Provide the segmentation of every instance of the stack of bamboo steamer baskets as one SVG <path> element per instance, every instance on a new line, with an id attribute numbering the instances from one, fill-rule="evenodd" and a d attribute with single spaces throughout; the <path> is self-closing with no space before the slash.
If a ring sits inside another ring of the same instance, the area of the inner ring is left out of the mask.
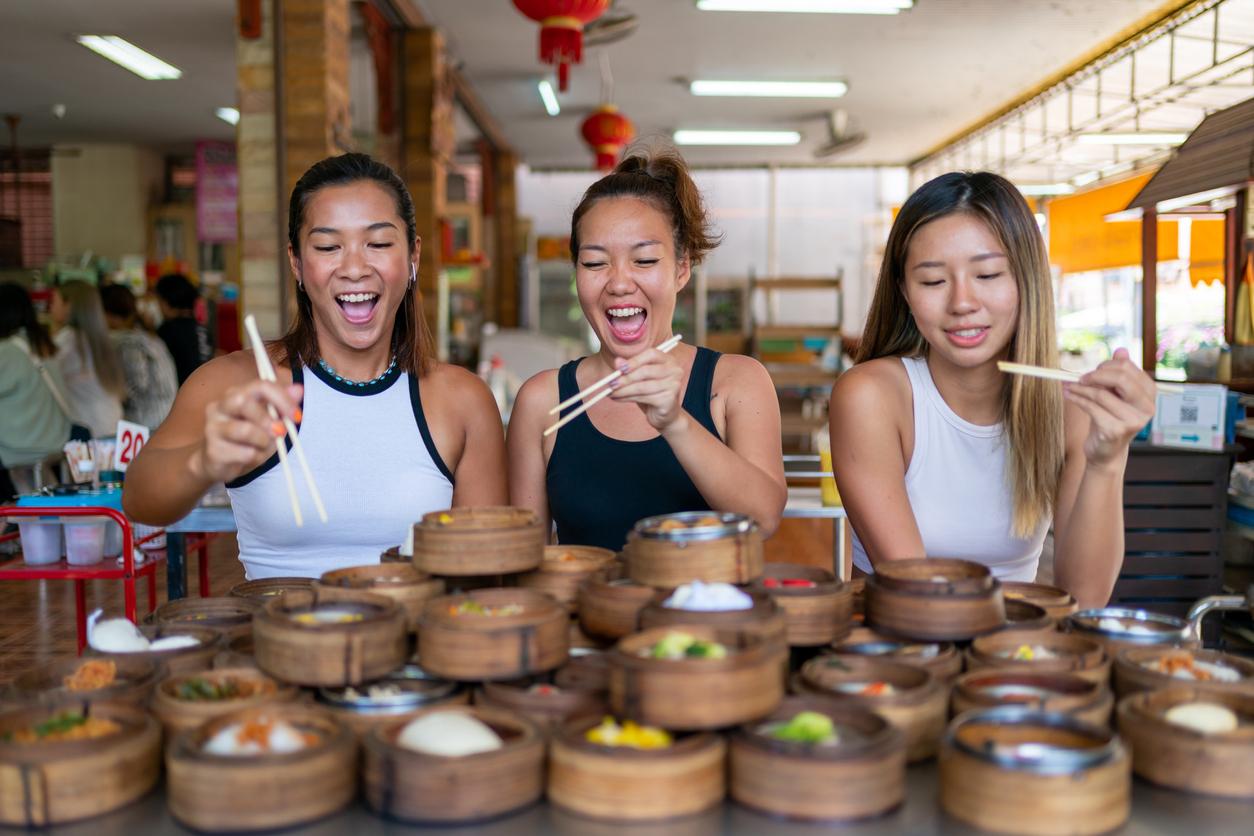
<path id="1" fill-rule="evenodd" d="M 89 647 L 83 652 L 86 658 L 146 660 L 162 666 L 166 675 L 174 676 L 203 670 L 212 664 L 212 660 L 226 648 L 226 637 L 219 631 L 215 629 L 182 625 L 167 627 L 163 625 L 146 625 L 139 628 L 140 632 L 151 641 L 165 636 L 188 635 L 196 638 L 200 643 L 196 646 L 157 651 L 146 651 L 123 653 L 102 652 Z"/>
<path id="2" fill-rule="evenodd" d="M 966 652 L 967 670 L 1016 668 L 1044 673 L 1070 673 L 1090 681 L 1105 685 L 1110 682 L 1111 659 L 1100 645 L 1079 635 L 1058 633 L 1020 635 L 1014 631 L 1003 631 L 980 637 L 974 640 Z M 1037 656 L 1031 659 L 1015 659 L 1016 652 L 1025 647 Z"/>
<path id="3" fill-rule="evenodd" d="M 150 616 L 152 623 L 170 629 L 192 626 L 216 629 L 225 635 L 228 642 L 240 636 L 251 635 L 253 616 L 262 606 L 262 601 L 255 598 L 241 597 L 223 597 L 219 598 L 186 598 L 169 601 L 159 606 Z"/>
<path id="4" fill-rule="evenodd" d="M 445 581 L 422 572 L 412 565 L 381 563 L 332 571 L 323 574 L 316 585 L 324 587 L 360 590 L 392 599 L 405 611 L 408 632 L 416 632 L 418 619 L 427 600 L 445 594 Z"/>
<path id="5" fill-rule="evenodd" d="M 107 660 L 69 659 L 40 666 L 18 675 L 0 692 L 0 707 L 32 707 L 42 705 L 53 705 L 68 702 L 86 705 L 102 702 L 119 702 L 141 707 L 146 706 L 153 689 L 166 673 L 161 665 L 145 659 L 129 659 L 121 656 Z M 96 663 L 104 661 L 115 666 L 114 683 L 97 689 L 71 691 L 64 687 L 64 680 L 77 672 L 82 665 Z"/>
<path id="6" fill-rule="evenodd" d="M 1001 586 L 984 565 L 968 561 L 942 558 L 924 558 L 888 562 L 866 580 L 866 623 L 878 632 L 929 641 L 963 641 L 1003 626 L 1006 618 Z"/>
<path id="7" fill-rule="evenodd" d="M 413 565 L 422 571 L 437 576 L 488 576 L 521 573 L 539 568 L 543 564 L 545 543 L 548 533 L 535 513 L 527 509 L 504 506 L 456 508 L 425 514 L 423 520 L 413 525 L 414 541 Z"/>
<path id="8" fill-rule="evenodd" d="M 856 628 L 842 641 L 833 646 L 837 654 L 849 654 L 879 658 L 927 670 L 943 684 L 949 684 L 962 672 L 964 664 L 962 654 L 952 642 L 918 642 L 880 634 L 867 628 Z"/>
<path id="9" fill-rule="evenodd" d="M 465 594 L 428 599 L 419 622 L 418 656 L 424 669 L 447 679 L 465 681 L 514 679 L 554 669 L 567 661 L 569 615 L 565 608 L 548 595 L 533 590 L 500 588 L 475 590 Z M 489 609 L 517 606 L 523 611 L 510 615 L 480 615 L 459 612 L 465 605 Z"/>
<path id="10" fill-rule="evenodd" d="M 1020 634 L 1029 633 L 1043 633 L 1048 634 L 1057 632 L 1057 620 L 1042 607 L 1036 604 L 1020 599 L 1005 599 L 1006 622 L 994 632 L 1003 631 L 1013 631 Z"/>
<path id="11" fill-rule="evenodd" d="M 1083 721 L 1099 725 L 1109 725 L 1114 705 L 1114 696 L 1106 685 L 1068 673 L 1040 672 L 1011 667 L 1003 669 L 982 669 L 970 671 L 958 677 L 953 686 L 951 696 L 951 714 L 956 716 L 966 711 L 1009 705 L 1030 707 L 1037 711 L 1060 712 L 1072 715 Z"/>
<path id="12" fill-rule="evenodd" d="M 786 641 L 791 646 L 810 647 L 823 645 L 844 639 L 853 627 L 853 593 L 850 586 L 836 579 L 833 573 L 820 568 L 801 564 L 772 562 L 765 564 L 763 577 L 753 582 L 753 589 L 768 593 L 783 610 L 786 618 Z M 798 581 L 804 585 L 790 585 Z"/>
<path id="13" fill-rule="evenodd" d="M 532 721 L 544 734 L 559 726 L 570 716 L 583 714 L 594 714 L 599 717 L 607 711 L 607 682 L 600 687 L 583 687 L 574 683 L 563 686 L 548 682 L 546 677 L 531 677 L 520 680 L 497 682 L 484 682 L 475 692 L 475 704 L 514 712 Z"/>
<path id="14" fill-rule="evenodd" d="M 345 725 L 360 739 L 378 727 L 393 725 L 401 721 L 409 720 L 435 707 L 468 704 L 471 692 L 462 684 L 437 677 L 415 665 L 405 665 L 401 669 L 375 681 L 355 687 L 351 686 L 318 689 L 313 700 L 319 708 Z"/>
<path id="15" fill-rule="evenodd" d="M 256 667 L 255 651 L 252 633 L 245 636 L 238 637 L 227 642 L 226 647 L 215 656 L 212 663 L 213 669 L 244 667 Z"/>
<path id="16" fill-rule="evenodd" d="M 161 723 L 169 736 L 194 728 L 223 715 L 247 708 L 291 702 L 297 698 L 298 690 L 294 685 L 278 682 L 255 668 L 203 670 L 193 675 L 184 675 L 167 678 L 155 689 L 151 703 L 151 711 Z M 258 687 L 259 691 L 251 696 L 216 700 L 199 699 L 189 700 L 180 696 L 183 685 L 196 678 L 216 687 L 232 681 Z"/>
<path id="17" fill-rule="evenodd" d="M 548 594 L 561 603 L 571 612 L 576 611 L 580 585 L 591 575 L 615 560 L 615 553 L 607 549 L 588 546 L 559 546 L 545 546 L 543 563 L 538 569 L 520 574 L 517 579 L 518 586 L 534 589 Z"/>
<path id="18" fill-rule="evenodd" d="M 119 724 L 120 731 L 99 738 L 24 744 L 0 744 L 0 825 L 31 828 L 62 824 L 108 813 L 139 799 L 154 787 L 161 771 L 161 727 L 153 717 L 134 704 L 102 701 L 88 705 L 72 702 L 32 706 L 0 714 L 0 740 L 14 732 L 38 725 L 69 709 Z"/>
<path id="19" fill-rule="evenodd" d="M 1057 620 L 1078 611 L 1078 603 L 1072 595 L 1062 588 L 1044 584 L 1002 581 L 1003 595 L 1007 602 L 1014 600 L 1020 600 L 1043 608 L 1047 614 Z"/>
<path id="20" fill-rule="evenodd" d="M 1130 758 L 1119 737 L 1108 729 L 1084 722 L 1068 714 L 1039 712 L 1019 707 L 1003 707 L 969 712 L 956 718 L 945 733 L 939 760 L 941 807 L 951 816 L 975 827 L 1018 836 L 1094 836 L 1120 827 L 1129 817 L 1131 788 Z"/>
<path id="21" fill-rule="evenodd" d="M 904 733 L 875 713 L 827 698 L 790 698 L 764 720 L 741 726 L 731 737 L 729 765 L 730 796 L 743 806 L 779 818 L 830 821 L 860 819 L 880 815 L 900 806 L 904 796 L 906 749 Z M 773 725 L 785 723 L 802 711 L 817 712 L 832 719 L 838 738 L 832 745 L 797 743 L 778 740 L 763 732 Z"/>
<path id="22" fill-rule="evenodd" d="M 462 711 L 490 726 L 505 742 L 501 749 L 456 757 L 450 757 L 421 753 L 400 747 L 396 742 L 405 722 L 374 728 L 363 740 L 363 789 L 368 806 L 385 816 L 409 822 L 433 824 L 455 824 L 504 816 L 536 802 L 543 793 L 544 738 L 533 723 L 513 713 L 479 707 L 438 708 L 433 711 Z"/>
<path id="23" fill-rule="evenodd" d="M 1178 647 L 1195 648 L 1199 646 L 1199 638 L 1186 620 L 1144 610 L 1110 607 L 1099 609 L 1079 611 L 1063 618 L 1060 624 L 1062 630 L 1082 636 L 1101 645 L 1112 660 L 1121 651 L 1128 648 L 1152 646 L 1162 648 Z"/>
<path id="24" fill-rule="evenodd" d="M 1242 692 L 1254 696 L 1254 662 L 1232 654 L 1215 651 L 1183 649 L 1165 649 L 1154 647 L 1140 647 L 1121 650 L 1115 660 L 1113 669 L 1114 689 L 1117 696 L 1121 698 L 1140 691 L 1157 690 L 1180 684 L 1193 685 L 1198 691 L 1223 692 Z M 1170 674 L 1147 668 L 1146 664 L 1154 662 L 1164 656 L 1189 657 L 1196 662 L 1223 667 L 1235 672 L 1240 678 L 1231 682 L 1216 679 L 1196 681 L 1174 677 Z"/>
<path id="25" fill-rule="evenodd" d="M 638 522 L 628 534 L 624 552 L 632 579 L 642 584 L 660 589 L 671 589 L 698 579 L 706 583 L 721 582 L 744 585 L 760 577 L 765 569 L 761 533 L 756 523 L 744 514 L 709 512 L 684 512 L 646 518 Z"/>
<path id="26" fill-rule="evenodd" d="M 313 579 L 302 577 L 270 577 L 241 582 L 232 586 L 228 592 L 228 597 L 240 597 L 254 599 L 260 601 L 263 605 L 271 599 L 289 591 L 300 589 L 309 589 L 313 583 Z"/>
<path id="27" fill-rule="evenodd" d="M 637 582 L 630 577 L 626 564 L 616 563 L 592 573 L 580 583 L 577 592 L 577 610 L 580 627 L 586 634 L 613 639 L 621 638 L 640 629 L 640 612 L 653 598 L 656 592 L 653 587 Z"/>
<path id="28" fill-rule="evenodd" d="M 750 588 L 744 591 L 752 598 L 753 604 L 749 609 L 717 611 L 696 611 L 668 607 L 664 605 L 671 593 L 666 591 L 656 592 L 652 599 L 640 612 L 640 625 L 642 630 L 660 627 L 670 627 L 681 624 L 702 625 L 719 629 L 736 630 L 760 636 L 770 642 L 786 645 L 788 624 L 785 612 L 767 592 Z"/>

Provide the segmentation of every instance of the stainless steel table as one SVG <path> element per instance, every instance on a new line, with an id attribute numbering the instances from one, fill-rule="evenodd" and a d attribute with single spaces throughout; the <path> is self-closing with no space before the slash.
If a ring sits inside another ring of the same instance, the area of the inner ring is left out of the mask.
<path id="1" fill-rule="evenodd" d="M 716 836 L 813 836 L 824 832 L 852 836 L 987 836 L 987 832 L 976 830 L 943 814 L 938 808 L 936 766 L 929 764 L 910 769 L 907 776 L 907 800 L 899 810 L 874 820 L 836 825 L 776 821 L 729 803 L 706 814 L 676 822 L 648 825 L 620 825 L 587 821 L 541 804 L 495 822 L 459 827 L 421 827 L 380 819 L 358 802 L 345 811 L 310 825 L 282 832 L 294 836 L 397 836 L 401 834 L 463 836 L 612 836 Z M 1184 795 L 1136 781 L 1133 792 L 1133 813 L 1128 825 L 1114 832 L 1120 836 L 1249 836 L 1254 830 L 1254 804 Z M 109 815 L 42 831 L 52 836 L 162 836 L 192 832 L 178 824 L 168 812 L 163 786 L 137 803 Z"/>

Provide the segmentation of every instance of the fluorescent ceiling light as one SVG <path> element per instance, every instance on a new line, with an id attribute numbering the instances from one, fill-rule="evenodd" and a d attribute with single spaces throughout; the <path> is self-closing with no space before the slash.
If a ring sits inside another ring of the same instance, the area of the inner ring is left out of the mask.
<path id="1" fill-rule="evenodd" d="M 1071 194 L 1075 191 L 1075 187 L 1068 183 L 1056 183 L 1052 184 L 1043 184 L 1017 185 L 1018 190 L 1025 196 L 1047 196 Z"/>
<path id="2" fill-rule="evenodd" d="M 800 133 L 793 131 L 726 131 L 704 130 L 678 130 L 673 135 L 674 142 L 679 145 L 734 145 L 781 146 L 798 144 L 801 138 Z"/>
<path id="3" fill-rule="evenodd" d="M 221 107 L 216 110 L 217 117 L 233 125 L 237 125 L 240 118 L 240 114 L 238 109 L 231 107 Z"/>
<path id="4" fill-rule="evenodd" d="M 690 91 L 693 95 L 702 96 L 788 97 L 836 98 L 844 96 L 848 89 L 847 83 L 838 81 L 817 82 L 811 81 L 747 81 L 693 80 L 690 85 Z"/>
<path id="5" fill-rule="evenodd" d="M 1083 145 L 1137 145 L 1160 146 L 1174 146 L 1179 145 L 1187 139 L 1189 133 L 1126 133 L 1108 132 L 1106 133 L 1095 133 L 1081 134 L 1077 136 L 1077 143 Z"/>
<path id="6" fill-rule="evenodd" d="M 913 8 L 913 0 L 696 0 L 698 10 L 715 11 L 771 12 L 820 13 L 872 14 L 897 14 L 900 10 Z"/>
<path id="7" fill-rule="evenodd" d="M 79 43 L 148 80 L 158 80 L 177 79 L 181 77 L 182 71 L 130 43 L 120 37 L 112 36 L 83 35 L 75 37 Z"/>
<path id="8" fill-rule="evenodd" d="M 1229 186 L 1205 191 L 1181 197 L 1158 202 L 1155 210 L 1160 213 L 1169 212 L 1187 206 L 1207 204 L 1214 200 L 1224 198 L 1236 193 L 1244 187 Z"/>
<path id="9" fill-rule="evenodd" d="M 556 116 L 560 114 L 560 106 L 556 98 L 551 82 L 546 79 L 538 82 L 538 88 L 546 110 L 550 116 Z"/>
<path id="10" fill-rule="evenodd" d="M 1102 177 L 1100 171 L 1089 171 L 1073 177 L 1071 181 L 1072 185 L 1077 187 L 1081 187 L 1097 181 Z"/>

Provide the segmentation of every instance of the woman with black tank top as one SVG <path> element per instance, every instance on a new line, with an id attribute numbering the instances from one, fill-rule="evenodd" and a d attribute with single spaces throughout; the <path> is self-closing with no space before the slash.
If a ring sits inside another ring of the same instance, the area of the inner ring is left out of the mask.
<path id="1" fill-rule="evenodd" d="M 743 355 L 726 355 L 681 343 L 667 354 L 655 348 L 672 336 L 671 322 L 678 292 L 688 283 L 691 270 L 718 242 L 705 213 L 702 198 L 681 157 L 672 150 L 631 153 L 611 173 L 590 187 L 572 216 L 571 246 L 580 305 L 602 344 L 598 353 L 531 378 L 520 390 L 511 417 L 508 436 L 511 502 L 556 523 L 558 543 L 621 548 L 634 522 L 651 515 L 692 510 L 736 511 L 753 517 L 768 537 L 777 527 L 786 499 L 778 401 L 771 380 L 760 363 Z M 547 438 L 543 431 L 555 420 L 550 409 L 616 369 L 626 373 L 612 384 L 612 394 Z"/>

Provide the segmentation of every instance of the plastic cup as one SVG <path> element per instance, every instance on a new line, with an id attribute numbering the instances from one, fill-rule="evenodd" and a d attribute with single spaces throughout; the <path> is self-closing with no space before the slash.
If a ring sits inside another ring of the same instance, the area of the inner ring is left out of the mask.
<path id="1" fill-rule="evenodd" d="M 106 528 L 106 520 L 85 522 L 64 522 L 66 542 L 67 560 L 70 565 L 88 565 L 98 563 L 104 560 Z"/>
<path id="2" fill-rule="evenodd" d="M 28 565 L 45 565 L 59 562 L 61 555 L 61 526 L 59 522 L 43 522 L 35 520 L 18 521 L 24 561 Z"/>

